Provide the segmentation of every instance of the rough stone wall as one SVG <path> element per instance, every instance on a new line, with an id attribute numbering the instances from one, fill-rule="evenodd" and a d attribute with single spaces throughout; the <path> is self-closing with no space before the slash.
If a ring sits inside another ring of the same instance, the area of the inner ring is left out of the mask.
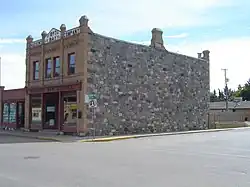
<path id="1" fill-rule="evenodd" d="M 88 108 L 88 116 L 89 121 L 88 128 L 96 128 L 96 135 L 111 135 L 141 133 L 160 132 L 181 131 L 195 129 L 207 129 L 209 90 L 209 64 L 207 61 L 169 52 L 165 50 L 157 49 L 143 45 L 133 44 L 92 33 L 90 34 L 88 68 L 88 93 L 96 93 L 98 97 L 98 106 L 95 112 L 94 125 L 92 119 L 92 111 Z"/>

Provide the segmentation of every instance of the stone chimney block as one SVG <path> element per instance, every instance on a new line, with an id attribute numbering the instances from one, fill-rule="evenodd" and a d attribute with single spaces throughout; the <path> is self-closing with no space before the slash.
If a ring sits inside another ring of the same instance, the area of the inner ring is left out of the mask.
<path id="1" fill-rule="evenodd" d="M 79 20 L 80 26 L 83 26 L 88 27 L 88 22 L 89 20 L 85 14 L 84 16 L 82 16 Z"/>
<path id="2" fill-rule="evenodd" d="M 48 32 L 44 31 L 41 33 L 42 39 L 45 39 L 46 35 L 47 37 L 47 33 Z"/>
<path id="3" fill-rule="evenodd" d="M 198 57 L 199 59 L 202 58 L 202 53 L 198 53 Z"/>
<path id="4" fill-rule="evenodd" d="M 33 42 L 33 38 L 30 34 L 26 39 L 27 43 L 29 43 Z"/>
<path id="5" fill-rule="evenodd" d="M 45 42 L 45 38 L 47 35 L 47 33 L 48 32 L 44 31 L 41 33 L 42 39 L 43 44 Z"/>
<path id="6" fill-rule="evenodd" d="M 209 50 L 205 50 L 201 53 L 203 53 L 203 59 L 209 61 L 210 61 L 210 51 Z"/>
<path id="7" fill-rule="evenodd" d="M 60 28 L 61 32 L 61 38 L 63 38 L 65 34 L 66 30 L 66 25 L 65 24 L 61 24 Z"/>
<path id="8" fill-rule="evenodd" d="M 65 24 L 61 24 L 60 29 L 63 33 L 64 32 L 66 31 L 66 25 Z"/>
<path id="9" fill-rule="evenodd" d="M 30 34 L 26 39 L 26 49 L 28 50 L 30 48 L 32 41 L 33 43 L 33 38 Z"/>
<path id="10" fill-rule="evenodd" d="M 152 32 L 151 45 L 150 45 L 151 47 L 165 49 L 162 34 L 163 36 L 163 31 L 161 29 L 155 28 L 150 32 Z"/>

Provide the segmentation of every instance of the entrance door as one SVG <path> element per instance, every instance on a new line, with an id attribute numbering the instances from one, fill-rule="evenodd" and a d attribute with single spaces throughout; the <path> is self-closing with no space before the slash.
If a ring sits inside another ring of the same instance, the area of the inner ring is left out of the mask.
<path id="1" fill-rule="evenodd" d="M 44 98 L 45 102 L 45 106 L 44 113 L 45 111 L 44 120 L 44 129 L 57 129 L 58 127 L 58 119 L 57 121 L 58 115 L 57 116 L 58 110 L 58 93 L 51 93 L 49 94 L 45 94 Z"/>
<path id="2" fill-rule="evenodd" d="M 17 109 L 18 113 L 17 116 L 17 127 L 20 128 L 24 128 L 24 111 L 25 107 L 24 106 L 24 102 L 19 102 L 17 105 L 18 108 Z"/>
<path id="3" fill-rule="evenodd" d="M 56 105 L 52 104 L 48 104 L 50 105 L 46 105 L 45 118 L 46 127 L 49 129 L 55 129 L 57 128 L 56 123 L 57 122 L 56 115 Z"/>

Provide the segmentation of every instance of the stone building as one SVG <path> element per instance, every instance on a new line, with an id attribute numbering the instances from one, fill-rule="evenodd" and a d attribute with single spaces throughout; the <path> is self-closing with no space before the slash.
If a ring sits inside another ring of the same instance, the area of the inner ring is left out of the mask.
<path id="1" fill-rule="evenodd" d="M 194 129 L 207 129 L 207 120 L 209 96 L 209 50 L 204 51 L 198 54 L 198 59 L 179 54 L 170 52 L 164 47 L 163 36 L 161 29 L 153 29 L 150 46 L 135 44 L 111 38 L 94 33 L 89 27 L 87 16 L 80 17 L 78 27 L 68 30 L 63 23 L 59 29 L 52 28 L 48 33 L 43 31 L 39 40 L 34 40 L 31 35 L 27 37 L 26 60 L 25 103 L 25 120 L 24 127 L 31 130 L 52 129 L 65 132 L 74 132 L 87 135 L 94 133 L 98 135 L 109 135 L 133 133 L 180 131 Z M 5 101 L 1 100 L 3 106 Z"/>

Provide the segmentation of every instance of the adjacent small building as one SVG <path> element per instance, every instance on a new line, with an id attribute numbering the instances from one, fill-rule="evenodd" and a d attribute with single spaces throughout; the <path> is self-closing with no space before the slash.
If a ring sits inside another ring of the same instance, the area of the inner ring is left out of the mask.
<path id="1" fill-rule="evenodd" d="M 228 101 L 228 111 L 226 111 L 226 102 L 210 102 L 209 106 L 210 110 L 210 122 L 229 122 L 236 121 L 241 122 L 246 121 L 250 121 L 250 101 L 242 101 L 234 102 L 230 101 L 229 103 Z"/>
<path id="2" fill-rule="evenodd" d="M 0 87 L 0 95 L 2 107 L 1 108 L 1 115 L 2 113 L 1 120 L 1 124 L 3 127 L 14 128 L 22 128 L 24 127 L 24 123 L 25 105 L 24 106 L 25 100 L 25 90 L 24 88 L 20 89 L 6 90 L 4 90 L 4 87 Z"/>
<path id="3" fill-rule="evenodd" d="M 159 29 L 153 29 L 150 46 L 135 44 L 100 35 L 92 31 L 88 25 L 88 19 L 85 15 L 79 19 L 79 26 L 68 30 L 63 23 L 59 29 L 53 28 L 48 32 L 43 31 L 39 40 L 34 40 L 32 36 L 27 36 L 26 55 L 26 75 L 25 88 L 16 90 L 4 90 L 3 86 L 0 91 L 0 104 L 2 105 L 1 118 L 2 125 L 18 128 L 22 127 L 31 130 L 53 129 L 59 131 L 88 135 L 94 133 L 98 135 L 109 135 L 138 133 L 159 132 L 180 131 L 194 129 L 204 129 L 208 128 L 209 98 L 209 51 L 205 50 L 195 58 L 167 51 L 163 41 L 163 32 Z"/>

